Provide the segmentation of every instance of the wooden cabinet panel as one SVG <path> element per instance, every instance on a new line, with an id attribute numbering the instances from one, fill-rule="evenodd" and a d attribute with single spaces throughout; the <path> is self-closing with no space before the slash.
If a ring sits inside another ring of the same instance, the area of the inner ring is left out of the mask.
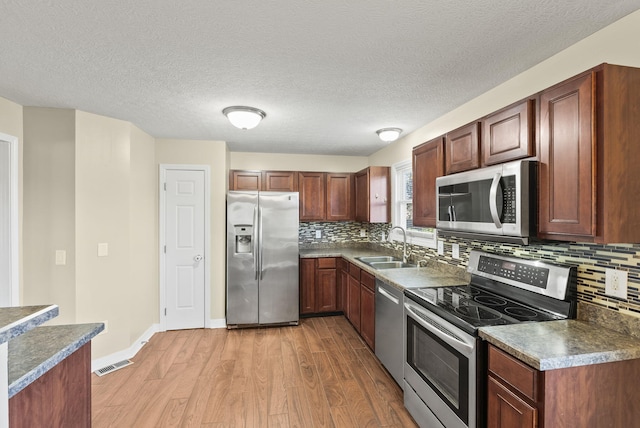
<path id="1" fill-rule="evenodd" d="M 413 226 L 435 227 L 437 218 L 436 205 L 436 200 L 437 194 L 435 181 L 436 177 L 444 175 L 444 137 L 440 137 L 420 145 L 414 148 L 412 154 L 413 182 Z"/>
<path id="2" fill-rule="evenodd" d="M 480 126 L 480 122 L 474 122 L 446 134 L 446 143 L 445 168 L 446 174 L 450 174 L 478 168 L 480 165 L 479 151 L 480 145 L 480 134 L 479 130 Z"/>
<path id="3" fill-rule="evenodd" d="M 497 164 L 535 155 L 535 128 L 534 123 L 535 99 L 528 99 L 498 111 L 484 118 L 481 123 L 482 129 L 482 166 Z"/>
<path id="4" fill-rule="evenodd" d="M 326 221 L 347 221 L 355 219 L 353 207 L 354 201 L 352 196 L 354 187 L 353 174 L 345 173 L 326 173 Z"/>
<path id="5" fill-rule="evenodd" d="M 362 284 L 360 298 L 361 302 L 360 311 L 360 332 L 361 336 L 370 348 L 375 352 L 375 294 L 373 290 Z"/>
<path id="6" fill-rule="evenodd" d="M 352 263 L 349 263 L 349 275 L 353 277 L 359 282 L 360 280 L 361 269 Z"/>
<path id="7" fill-rule="evenodd" d="M 231 170 L 229 180 L 229 190 L 242 191 L 257 191 L 262 190 L 262 175 L 261 171 L 235 170 Z"/>
<path id="8" fill-rule="evenodd" d="M 326 213 L 325 172 L 298 172 L 298 188 L 300 196 L 300 215 L 299 219 L 302 221 L 323 221 L 326 217 Z"/>
<path id="9" fill-rule="evenodd" d="M 302 258 L 299 261 L 300 280 L 299 278 L 300 302 L 300 314 L 308 314 L 316 312 L 316 259 Z"/>
<path id="10" fill-rule="evenodd" d="M 595 154 L 594 117 L 595 101 L 593 97 L 595 77 L 591 72 L 580 77 L 542 92 L 540 111 L 541 118 L 540 129 L 539 200 L 539 237 L 553 239 L 561 235 L 580 235 L 588 237 L 595 235 L 596 195 L 594 181 Z"/>
<path id="11" fill-rule="evenodd" d="M 328 258 L 324 257 L 326 258 L 318 258 L 317 261 L 317 265 L 318 269 L 330 269 L 335 268 L 337 267 L 337 263 L 336 258 Z"/>
<path id="12" fill-rule="evenodd" d="M 298 175 L 296 172 L 286 171 L 263 171 L 262 173 L 263 187 L 262 185 L 263 190 L 268 191 L 293 192 L 298 191 Z"/>
<path id="13" fill-rule="evenodd" d="M 359 280 L 350 275 L 348 277 L 348 310 L 347 317 L 357 331 L 360 332 L 360 290 L 361 286 Z"/>
<path id="14" fill-rule="evenodd" d="M 54 427 L 91 427 L 91 343 L 88 342 L 9 400 L 9 425 L 13 428 Z"/>
<path id="15" fill-rule="evenodd" d="M 375 291 L 375 277 L 369 273 L 363 270 L 364 271 L 361 271 L 360 281 L 362 285 L 372 291 Z"/>
<path id="16" fill-rule="evenodd" d="M 316 312 L 333 312 L 337 310 L 337 269 L 333 268 L 327 269 L 318 269 L 316 279 Z"/>
<path id="17" fill-rule="evenodd" d="M 490 372 L 501 379 L 520 392 L 532 401 L 537 401 L 538 383 L 537 377 L 539 372 L 515 358 L 490 345 L 488 355 L 488 367 Z"/>
<path id="18" fill-rule="evenodd" d="M 356 194 L 355 199 L 355 217 L 356 221 L 374 223 L 387 223 L 390 219 L 390 168 L 373 166 L 365 169 L 355 174 L 355 190 Z"/>
<path id="19" fill-rule="evenodd" d="M 338 275 L 337 289 L 336 304 L 336 310 L 346 312 L 347 298 L 348 275 L 348 271 L 341 268 L 340 267 Z"/>
<path id="20" fill-rule="evenodd" d="M 529 404 L 517 396 L 492 378 L 489 376 L 487 401 L 488 401 L 487 428 L 534 428 L 538 427 L 537 408 Z"/>

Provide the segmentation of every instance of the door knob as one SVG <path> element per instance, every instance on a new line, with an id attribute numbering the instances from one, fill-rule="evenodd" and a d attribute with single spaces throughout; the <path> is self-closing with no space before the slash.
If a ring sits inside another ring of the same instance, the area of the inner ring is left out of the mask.
<path id="1" fill-rule="evenodd" d="M 194 259 L 196 262 L 200 262 L 203 258 L 203 256 L 201 255 L 196 255 L 194 258 Z"/>

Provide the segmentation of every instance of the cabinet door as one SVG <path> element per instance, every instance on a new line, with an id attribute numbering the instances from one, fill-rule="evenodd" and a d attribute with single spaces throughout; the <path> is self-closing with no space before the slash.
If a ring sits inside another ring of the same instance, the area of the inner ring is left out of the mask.
<path id="1" fill-rule="evenodd" d="M 487 397 L 488 403 L 487 428 L 536 428 L 538 425 L 538 418 L 537 409 L 533 407 L 521 399 L 498 382 L 494 378 L 489 375 L 488 382 L 488 392 Z"/>
<path id="2" fill-rule="evenodd" d="M 413 225 L 427 227 L 435 227 L 437 218 L 436 205 L 436 200 L 437 194 L 435 181 L 436 177 L 444 175 L 444 137 L 439 137 L 414 148 L 412 155 L 413 181 Z"/>
<path id="3" fill-rule="evenodd" d="M 347 317 L 357 331 L 360 332 L 360 288 L 361 288 L 359 280 L 358 280 L 352 276 L 348 276 L 348 315 Z"/>
<path id="4" fill-rule="evenodd" d="M 346 270 L 340 269 L 339 274 L 337 287 L 336 311 L 342 311 L 346 313 L 347 309 L 347 304 L 348 274 Z"/>
<path id="5" fill-rule="evenodd" d="M 497 164 L 535 155 L 534 144 L 534 122 L 535 100 L 529 99 L 503 109 L 488 116 L 482 120 L 482 150 L 483 166 Z"/>
<path id="6" fill-rule="evenodd" d="M 361 292 L 360 296 L 361 302 L 360 308 L 361 308 L 360 316 L 361 318 L 360 333 L 365 342 L 371 349 L 375 351 L 375 292 L 364 285 L 361 285 Z"/>
<path id="7" fill-rule="evenodd" d="M 300 196 L 300 215 L 299 219 L 302 221 L 320 221 L 325 220 L 326 216 L 325 179 L 325 173 L 321 172 L 298 172 L 298 188 Z"/>
<path id="8" fill-rule="evenodd" d="M 262 190 L 261 184 L 262 180 L 262 175 L 261 171 L 233 170 L 231 170 L 229 180 L 229 190 L 246 191 L 257 191 Z"/>
<path id="9" fill-rule="evenodd" d="M 355 177 L 356 197 L 355 196 L 356 210 L 355 221 L 375 223 L 385 223 L 389 222 L 390 216 L 390 206 L 389 202 L 390 194 L 390 167 L 376 167 L 374 166 L 358 172 Z"/>
<path id="10" fill-rule="evenodd" d="M 539 221 L 538 236 L 545 239 L 576 240 L 575 236 L 586 237 L 595 236 L 596 203 L 594 182 L 595 140 L 593 133 L 595 101 L 593 94 L 595 78 L 591 73 L 549 89 L 541 94 L 540 116 L 539 211 Z"/>
<path id="11" fill-rule="evenodd" d="M 318 269 L 316 280 L 316 312 L 331 312 L 336 311 L 337 305 L 337 289 L 336 285 L 337 271 L 334 267 L 333 269 Z"/>
<path id="12" fill-rule="evenodd" d="M 353 203 L 352 191 L 353 187 L 353 174 L 326 173 L 326 217 L 327 221 L 344 221 L 353 220 L 354 216 L 352 207 Z"/>
<path id="13" fill-rule="evenodd" d="M 263 185 L 263 190 L 268 191 L 293 192 L 298 190 L 298 175 L 296 172 L 284 171 L 265 171 L 262 173 Z"/>
<path id="14" fill-rule="evenodd" d="M 446 174 L 450 174 L 478 168 L 480 166 L 479 157 L 479 122 L 474 122 L 446 134 L 446 153 L 445 157 L 446 167 L 445 166 Z"/>
<path id="15" fill-rule="evenodd" d="M 299 260 L 300 280 L 299 284 L 300 296 L 300 313 L 305 314 L 314 313 L 316 310 L 316 294 L 315 290 L 316 286 L 315 282 L 316 274 L 316 259 L 311 259 L 303 258 Z"/>
<path id="16" fill-rule="evenodd" d="M 356 194 L 355 199 L 356 221 L 361 222 L 369 222 L 369 169 L 366 169 L 355 174 L 355 186 Z"/>

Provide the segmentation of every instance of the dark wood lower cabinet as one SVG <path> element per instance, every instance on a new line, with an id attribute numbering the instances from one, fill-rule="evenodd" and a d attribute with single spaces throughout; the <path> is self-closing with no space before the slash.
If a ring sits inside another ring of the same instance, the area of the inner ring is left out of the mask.
<path id="1" fill-rule="evenodd" d="M 360 332 L 361 336 L 370 348 L 373 350 L 375 349 L 375 292 L 364 286 L 361 286 L 361 292 L 360 296 L 361 302 L 360 309 L 361 307 L 361 328 Z"/>
<path id="2" fill-rule="evenodd" d="M 82 428 L 91 426 L 91 343 L 88 342 L 9 400 L 9 423 L 12 428 L 55 427 L 75 427 Z"/>
<path id="3" fill-rule="evenodd" d="M 489 377 L 488 386 L 488 428 L 537 428 L 537 408 L 529 404 L 491 377 Z"/>
<path id="4" fill-rule="evenodd" d="M 348 279 L 348 306 L 347 317 L 356 330 L 360 333 L 360 303 L 361 299 L 360 292 L 360 284 L 359 280 L 349 274 Z"/>
<path id="5" fill-rule="evenodd" d="M 323 269 L 318 269 L 316 276 L 316 312 L 335 312 L 337 309 L 337 272 L 336 268 L 327 268 Z"/>
<path id="6" fill-rule="evenodd" d="M 304 315 L 318 313 L 333 312 L 337 311 L 337 281 L 338 277 L 337 258 L 301 258 L 299 265 L 300 314 Z"/>

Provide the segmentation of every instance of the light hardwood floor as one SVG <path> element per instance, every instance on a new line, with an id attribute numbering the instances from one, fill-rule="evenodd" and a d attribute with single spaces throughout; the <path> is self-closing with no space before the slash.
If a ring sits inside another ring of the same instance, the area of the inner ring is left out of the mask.
<path id="1" fill-rule="evenodd" d="M 402 391 L 343 316 L 303 319 L 299 326 L 236 330 L 216 329 L 173 331 L 155 334 L 133 360 L 134 364 L 102 377 L 92 376 L 92 420 L 94 428 L 111 427 L 358 427 L 417 427 L 403 405 Z"/>

